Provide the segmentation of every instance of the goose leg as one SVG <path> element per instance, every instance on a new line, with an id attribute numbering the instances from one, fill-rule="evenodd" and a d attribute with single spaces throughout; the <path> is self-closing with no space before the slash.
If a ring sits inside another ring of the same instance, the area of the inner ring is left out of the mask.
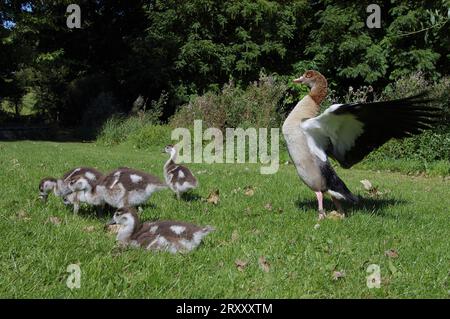
<path id="1" fill-rule="evenodd" d="M 321 220 L 325 218 L 326 216 L 326 214 L 323 208 L 323 193 L 321 192 L 315 192 L 317 198 L 318 204 L 318 209 L 319 215 L 318 219 Z"/>

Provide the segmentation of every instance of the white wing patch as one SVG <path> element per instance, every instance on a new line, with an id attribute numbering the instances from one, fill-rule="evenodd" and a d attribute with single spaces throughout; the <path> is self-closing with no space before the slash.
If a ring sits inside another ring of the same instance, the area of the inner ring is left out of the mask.
<path id="1" fill-rule="evenodd" d="M 355 116 L 349 114 L 343 115 L 335 115 L 332 112 L 339 108 L 342 104 L 336 104 L 331 106 L 321 115 L 304 121 L 301 125 L 307 135 L 308 145 L 313 153 L 317 155 L 322 160 L 326 159 L 325 150 L 328 146 L 329 142 L 332 144 L 334 153 L 342 156 L 353 147 L 357 138 L 362 134 L 364 130 L 363 128 L 364 124 L 358 120 Z"/>
<path id="2" fill-rule="evenodd" d="M 183 171 L 180 170 L 178 176 L 180 178 L 184 178 L 185 177 L 185 173 L 184 175 Z"/>
<path id="3" fill-rule="evenodd" d="M 96 180 L 96 178 L 95 174 L 92 174 L 94 173 L 88 171 L 88 172 L 85 173 L 85 176 L 90 180 Z"/>
<path id="4" fill-rule="evenodd" d="M 131 181 L 134 183 L 140 183 L 138 182 L 142 181 L 143 178 L 140 176 L 135 174 L 131 174 L 130 177 Z"/>
<path id="5" fill-rule="evenodd" d="M 186 227 L 178 225 L 172 225 L 174 226 L 170 226 L 170 228 L 175 234 L 179 235 L 185 231 L 186 229 Z"/>

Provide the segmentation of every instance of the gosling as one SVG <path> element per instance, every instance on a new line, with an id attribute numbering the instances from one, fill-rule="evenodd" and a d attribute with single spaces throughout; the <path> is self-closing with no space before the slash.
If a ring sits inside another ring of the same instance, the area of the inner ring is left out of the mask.
<path id="1" fill-rule="evenodd" d="M 105 203 L 115 208 L 121 208 L 127 206 L 139 206 L 147 202 L 153 193 L 160 190 L 166 189 L 167 185 L 163 183 L 160 179 L 150 174 L 130 168 L 119 168 L 104 176 L 97 183 L 93 185 L 85 178 L 73 179 L 69 182 L 69 186 L 73 192 L 79 192 L 79 196 L 89 204 L 94 205 L 102 205 Z"/>
<path id="2" fill-rule="evenodd" d="M 58 179 L 51 177 L 47 177 L 42 179 L 39 184 L 39 197 L 43 202 L 47 201 L 49 193 L 53 192 L 55 196 L 62 198 L 64 202 L 64 204 L 69 205 L 69 204 L 73 205 L 74 213 L 78 212 L 79 208 L 79 203 L 78 196 L 71 194 L 72 190 L 69 186 L 69 181 L 78 180 L 76 179 L 84 178 L 88 183 L 93 184 L 100 180 L 102 176 L 102 173 L 95 169 L 90 167 L 77 167 L 65 173 L 62 178 Z"/>
<path id="3" fill-rule="evenodd" d="M 163 152 L 167 153 L 171 156 L 165 164 L 163 171 L 165 180 L 168 186 L 176 195 L 179 200 L 182 194 L 192 189 L 194 189 L 198 186 L 198 182 L 196 178 L 188 168 L 184 166 L 175 163 L 177 155 L 177 149 L 172 145 L 167 145 Z"/>
<path id="4" fill-rule="evenodd" d="M 148 250 L 161 251 L 167 251 L 171 253 L 186 253 L 191 251 L 198 247 L 205 236 L 215 229 L 211 226 L 201 227 L 188 223 L 176 221 L 165 221 L 145 222 L 141 224 L 134 208 L 125 207 L 117 210 L 114 215 L 112 220 L 108 223 L 109 225 L 116 224 L 120 225 L 116 240 L 123 244 L 135 247 L 141 247 Z"/>

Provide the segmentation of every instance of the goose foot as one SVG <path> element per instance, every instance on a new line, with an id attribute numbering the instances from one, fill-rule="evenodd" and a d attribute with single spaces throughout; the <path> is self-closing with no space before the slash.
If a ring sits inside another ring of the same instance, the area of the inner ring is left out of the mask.
<path id="1" fill-rule="evenodd" d="M 326 217 L 326 212 L 322 209 L 320 210 L 319 211 L 318 219 L 319 221 L 325 219 Z"/>

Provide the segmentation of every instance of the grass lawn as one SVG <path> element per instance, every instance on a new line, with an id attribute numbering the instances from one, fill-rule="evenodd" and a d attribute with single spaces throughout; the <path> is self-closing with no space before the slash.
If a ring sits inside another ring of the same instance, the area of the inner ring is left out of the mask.
<path id="1" fill-rule="evenodd" d="M 343 221 L 323 220 L 318 228 L 315 195 L 301 183 L 292 165 L 283 165 L 275 175 L 259 175 L 259 165 L 241 164 L 189 164 L 201 183 L 195 193 L 202 199 L 178 202 L 170 191 L 155 193 L 141 215 L 142 219 L 174 219 L 215 226 L 217 230 L 209 235 L 198 249 L 188 255 L 176 255 L 116 247 L 114 235 L 102 229 L 108 217 L 97 218 L 94 210 L 87 207 L 77 216 L 52 195 L 46 205 L 38 201 L 38 181 L 44 176 L 60 176 L 69 169 L 80 165 L 93 166 L 105 172 L 120 166 L 128 166 L 148 171 L 162 178 L 162 167 L 166 157 L 158 147 L 151 152 L 136 150 L 128 146 L 102 147 L 95 144 L 36 142 L 0 142 L 0 184 L 0 230 L 2 237 L 0 248 L 0 297 L 53 298 L 67 297 L 96 298 L 233 298 L 305 298 L 334 297 L 383 298 L 450 297 L 450 181 L 441 177 L 413 177 L 397 173 L 338 169 L 339 174 L 353 192 L 364 197 L 359 205 L 348 209 L 349 216 Z M 81 288 L 70 290 L 66 285 L 68 264 L 79 264 L 81 268 Z M 370 289 L 366 286 L 367 267 L 372 264 L 380 265 L 382 287 Z M 368 194 L 359 182 L 368 178 L 382 194 L 376 196 Z M 216 205 L 204 201 L 215 188 L 220 191 L 220 202 Z M 243 190 L 247 185 L 253 188 L 254 196 L 247 196 Z M 333 271 L 340 271 L 344 276 L 334 280 Z M 260 265 L 261 255 L 266 259 L 265 270 Z M 61 224 L 50 222 L 49 217 L 57 217 Z M 327 200 L 326 209 L 331 210 L 331 201 Z M 246 265 L 238 269 L 236 261 Z"/>

